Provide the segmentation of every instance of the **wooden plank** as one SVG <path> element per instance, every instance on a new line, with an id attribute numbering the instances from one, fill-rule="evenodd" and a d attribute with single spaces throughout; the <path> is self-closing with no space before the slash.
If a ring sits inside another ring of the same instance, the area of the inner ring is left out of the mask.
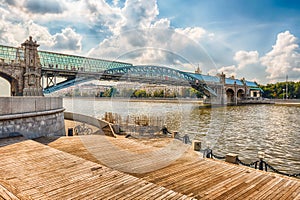
<path id="1" fill-rule="evenodd" d="M 23 188 L 23 190 L 18 193 L 22 194 L 26 194 L 37 199 L 43 199 L 54 198 L 58 199 L 71 197 L 85 199 L 89 197 L 101 197 L 113 198 L 123 196 L 124 191 L 135 192 L 135 189 L 145 185 L 145 181 L 123 173 L 112 170 L 107 170 L 107 168 L 60 151 L 55 150 L 32 141 L 26 141 L 25 144 L 18 145 L 18 149 L 11 151 L 5 155 L 6 160 L 15 161 L 13 162 L 5 163 L 6 174 L 1 173 L 1 177 L 12 177 L 15 175 L 19 177 L 18 179 L 10 179 L 10 183 L 14 183 L 17 188 Z M 155 193 L 155 191 L 161 191 L 161 195 L 170 191 L 168 189 L 159 187 L 151 183 L 146 184 L 151 186 L 148 191 L 149 197 Z M 140 191 L 139 196 L 144 195 L 145 191 Z M 1 148 L 0 153 L 3 152 L 3 148 Z M 26 186 L 29 182 L 30 187 Z M 4 166 L 0 163 L 1 168 Z M 91 171 L 94 167 L 96 170 Z M 12 155 L 14 159 L 10 159 Z M 179 196 L 183 196 L 181 193 Z"/>
<path id="2" fill-rule="evenodd" d="M 196 189 L 198 192 L 202 191 L 206 191 L 207 189 L 212 187 L 216 185 L 218 181 L 219 182 L 220 182 L 225 179 L 228 180 L 229 180 L 230 177 L 240 172 L 236 170 L 233 170 L 227 167 L 225 168 L 221 167 L 217 167 L 217 169 L 215 170 L 211 168 L 207 171 L 206 170 L 204 174 L 199 177 L 199 179 L 201 179 L 198 184 L 190 188 L 191 189 L 186 191 L 186 192 L 190 193 L 191 191 Z"/>
<path id="3" fill-rule="evenodd" d="M 299 184 L 295 183 L 294 183 L 285 194 L 283 192 L 282 195 L 280 198 L 283 199 L 293 199 L 293 197 L 291 196 L 294 192 L 298 192 L 299 198 L 300 196 L 300 182 Z M 294 198 L 296 198 L 295 196 Z"/>
<path id="4" fill-rule="evenodd" d="M 18 198 L 6 188 L 0 184 L 0 196 L 2 199 L 9 200 L 19 200 L 19 198 Z"/>
<path id="5" fill-rule="evenodd" d="M 250 186 L 245 191 L 240 194 L 238 194 L 239 199 L 243 199 L 248 197 L 250 195 L 255 191 L 257 190 L 269 181 L 271 179 L 267 176 L 260 176 L 260 179 L 256 180 L 256 184 L 254 184 Z"/>
<path id="6" fill-rule="evenodd" d="M 299 198 L 299 181 L 295 179 L 279 176 L 275 178 L 272 174 L 258 171 L 248 168 L 209 159 L 199 159 L 199 156 L 195 157 L 190 157 L 196 160 L 188 159 L 184 157 L 172 162 L 172 152 L 166 149 L 157 152 L 158 148 L 138 144 L 135 140 L 106 138 L 103 136 L 86 137 L 83 142 L 80 137 L 63 138 L 58 139 L 52 144 L 62 150 L 66 150 L 75 155 L 94 160 L 99 163 L 103 162 L 118 169 L 125 170 L 132 169 L 132 172 L 142 170 L 147 171 L 166 162 L 171 162 L 168 166 L 151 171 L 147 173 L 137 174 L 136 177 L 143 177 L 144 181 L 134 178 L 127 178 L 128 175 L 122 173 L 119 178 L 114 176 L 112 172 L 104 172 L 105 170 L 98 170 L 92 173 L 89 169 L 100 165 L 88 163 L 85 159 L 80 160 L 78 157 L 48 149 L 41 146 L 32 148 L 31 143 L 24 143 L 9 145 L 12 148 L 0 148 L 4 155 L 5 164 L 0 164 L 0 170 L 4 170 L 11 165 L 6 162 L 13 162 L 16 158 L 24 167 L 26 173 L 19 172 L 14 174 L 12 170 L 0 172 L 0 176 L 6 176 L 11 178 L 10 183 L 17 184 L 19 180 L 14 178 L 15 176 L 22 178 L 24 182 L 18 186 L 36 197 L 44 193 L 45 197 L 48 193 L 54 198 L 58 197 L 84 199 L 94 198 L 94 196 L 113 199 L 126 197 L 131 198 L 168 199 L 187 198 L 181 194 L 199 197 L 210 198 L 233 198 L 241 199 L 246 197 L 259 198 L 277 198 L 281 197 L 294 198 Z M 101 151 L 101 156 L 99 161 L 96 157 L 91 156 L 93 152 Z M 34 191 L 32 186 L 36 186 L 39 182 L 43 184 L 37 186 L 38 191 Z M 12 156 L 12 150 L 23 156 Z M 32 178 L 28 177 L 28 174 L 41 177 Z M 13 170 L 18 170 L 18 164 L 13 166 Z M 24 166 L 27 162 L 32 163 L 32 166 Z M 144 180 L 153 182 L 145 185 Z M 31 186 L 25 185 L 25 182 L 33 184 Z M 47 162 L 54 163 L 46 167 Z M 59 174 L 59 178 L 55 177 L 54 174 Z M 79 144 L 80 149 L 74 148 Z M 88 149 L 84 142 L 88 142 Z M 153 183 L 157 184 L 164 187 L 159 187 Z M 40 169 L 38 172 L 33 169 Z M 62 179 L 63 175 L 67 176 Z M 57 189 L 60 187 L 64 189 Z"/>
<path id="7" fill-rule="evenodd" d="M 241 186 L 234 189 L 236 190 L 232 191 L 230 195 L 228 195 L 228 198 L 231 198 L 239 196 L 239 194 L 243 192 L 252 185 L 255 184 L 256 181 L 259 176 L 261 176 L 261 174 L 259 173 L 253 173 L 255 174 L 251 174 L 250 178 L 245 181 L 243 185 L 242 183 Z M 269 188 L 273 185 L 279 182 L 281 180 L 275 178 L 271 180 L 266 184 L 265 185 L 266 187 L 264 188 Z M 265 194 L 265 193 L 267 190 L 268 189 L 264 189 L 264 193 L 259 194 L 261 195 L 256 195 L 259 196 Z"/>

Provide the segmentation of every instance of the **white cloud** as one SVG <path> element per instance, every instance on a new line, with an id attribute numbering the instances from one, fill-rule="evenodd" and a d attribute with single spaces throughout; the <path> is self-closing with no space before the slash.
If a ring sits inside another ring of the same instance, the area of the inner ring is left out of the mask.
<path id="1" fill-rule="evenodd" d="M 204 44 L 210 43 L 209 44 L 214 47 L 219 46 L 212 41 L 214 34 L 210 33 L 201 27 L 192 27 L 172 29 L 170 20 L 166 18 L 158 18 L 159 11 L 158 9 L 156 0 L 143 0 L 139 1 L 133 0 L 127 0 L 120 12 L 116 11 L 115 14 L 118 15 L 117 20 L 113 22 L 107 22 L 106 25 L 113 35 L 102 41 L 97 47 L 92 49 L 89 53 L 90 56 L 97 57 L 102 57 L 106 59 L 119 59 L 136 64 L 154 64 L 174 66 L 182 66 L 182 69 L 193 71 L 185 66 L 191 66 L 191 64 L 185 65 L 187 63 L 200 64 L 208 68 L 215 67 L 214 63 L 208 54 L 206 49 L 201 46 L 200 42 Z M 114 9 L 107 4 L 106 4 L 107 11 Z M 95 19 L 103 20 L 95 15 Z M 97 6 L 93 6 L 95 7 L 99 10 Z"/>
<path id="2" fill-rule="evenodd" d="M 61 0 L 61 5 L 57 5 L 58 0 L 47 0 L 51 5 L 41 5 L 38 0 L 31 0 L 29 1 L 21 0 L 15 1 L 10 4 L 4 3 L 7 8 L 2 11 L 5 24 L 0 24 L 1 42 L 5 44 L 19 45 L 30 35 L 41 44 L 40 49 L 70 53 L 74 52 L 79 53 L 83 48 L 83 44 L 92 46 L 91 41 L 95 44 L 94 48 L 90 49 L 89 55 L 95 57 L 109 59 L 120 59 L 137 64 L 155 64 L 175 66 L 182 66 L 183 69 L 190 70 L 192 67 L 185 67 L 199 64 L 207 68 L 201 70 L 206 71 L 216 66 L 212 60 L 216 60 L 217 66 L 222 61 L 217 57 L 229 58 L 217 42 L 213 41 L 215 35 L 200 27 L 189 27 L 172 29 L 170 19 L 164 18 L 159 18 L 159 10 L 156 0 L 126 0 L 123 7 L 117 6 L 122 3 L 117 0 L 113 1 L 111 6 L 104 0 Z M 65 27 L 72 23 L 72 28 L 61 29 L 61 27 Z M 213 52 L 211 57 L 208 53 Z M 218 48 L 218 51 L 212 50 Z M 37 8 L 38 12 L 34 12 Z"/>
<path id="3" fill-rule="evenodd" d="M 40 49 L 68 53 L 85 54 L 87 51 L 89 56 L 106 59 L 121 60 L 138 64 L 153 64 L 164 65 L 187 71 L 193 71 L 199 64 L 203 73 L 215 74 L 222 71 L 228 75 L 236 75 L 250 79 L 266 80 L 266 76 L 271 80 L 275 80 L 288 73 L 293 73 L 289 77 L 300 76 L 300 63 L 297 38 L 288 31 L 278 34 L 276 43 L 271 51 L 260 57 L 258 51 L 245 51 L 241 50 L 234 53 L 226 44 L 220 35 L 216 35 L 203 27 L 185 27 L 173 28 L 171 19 L 165 18 L 160 18 L 157 0 L 125 0 L 127 1 L 112 0 L 110 4 L 103 0 L 60 0 L 60 6 L 57 0 L 46 0 L 52 5 L 40 5 L 38 0 L 27 1 L 23 0 L 0 0 L 0 36 L 0 43 L 9 45 L 18 46 L 30 35 L 41 45 Z M 42 10 L 37 8 L 43 6 Z M 34 12 L 35 8 L 39 12 Z"/>
<path id="4" fill-rule="evenodd" d="M 277 38 L 276 42 L 271 51 L 261 58 L 261 61 L 262 65 L 266 66 L 266 72 L 268 73 L 268 77 L 267 78 L 271 79 L 275 79 L 285 77 L 285 75 L 292 71 L 296 72 L 296 75 L 294 72 L 293 76 L 300 76 L 300 73 L 297 73 L 300 66 L 299 67 L 300 56 L 298 52 L 296 51 L 300 48 L 299 47 L 297 43 L 297 38 L 292 34 L 288 31 L 287 31 L 277 34 Z"/>
<path id="5" fill-rule="evenodd" d="M 175 31 L 176 31 L 181 34 L 186 36 L 196 41 L 200 41 L 200 39 L 205 38 L 209 38 L 206 36 L 213 37 L 210 35 L 208 35 L 206 30 L 200 27 L 189 27 L 184 29 L 180 28 L 175 29 Z"/>
<path id="6" fill-rule="evenodd" d="M 38 41 L 39 44 L 49 46 L 53 45 L 51 38 L 51 34 L 49 32 L 46 27 L 41 26 L 31 21 L 19 23 L 12 23 L 8 21 L 0 21 L 0 32 L 1 36 L 0 41 L 1 43 L 6 44 L 8 43 L 14 45 L 14 46 L 18 46 L 28 38 L 28 36 L 33 36 L 34 39 Z"/>
<path id="7" fill-rule="evenodd" d="M 240 69 L 242 69 L 248 65 L 253 64 L 257 64 L 259 61 L 259 53 L 256 51 L 248 51 L 250 52 L 244 51 L 239 51 L 237 52 L 236 52 L 234 57 L 233 59 L 237 62 L 239 70 Z"/>
<path id="8" fill-rule="evenodd" d="M 296 72 L 300 72 L 300 68 L 293 68 L 292 70 Z"/>
<path id="9" fill-rule="evenodd" d="M 227 76 L 226 77 L 232 76 L 236 76 L 237 75 L 236 70 L 237 72 L 237 67 L 234 65 L 229 65 L 231 66 L 226 66 L 222 67 L 217 70 L 218 73 L 223 73 Z"/>
<path id="10" fill-rule="evenodd" d="M 63 50 L 68 52 L 81 51 L 82 44 L 81 43 L 82 37 L 80 34 L 76 33 L 73 29 L 68 27 L 68 28 L 63 29 L 61 33 L 58 33 L 53 36 L 54 43 L 55 43 L 53 47 L 54 49 L 58 49 Z"/>

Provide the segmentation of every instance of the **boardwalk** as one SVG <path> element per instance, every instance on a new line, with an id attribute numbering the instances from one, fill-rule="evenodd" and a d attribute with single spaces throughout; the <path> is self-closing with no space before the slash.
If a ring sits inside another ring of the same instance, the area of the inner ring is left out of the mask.
<path id="1" fill-rule="evenodd" d="M 209 159 L 202 159 L 194 153 L 189 150 L 185 153 L 181 154 L 181 157 L 166 166 L 156 170 L 151 170 L 153 165 L 149 165 L 149 159 L 146 155 L 156 154 L 158 147 L 148 146 L 136 142 L 132 140 L 119 138 L 117 139 L 109 139 L 109 144 L 104 145 L 101 141 L 101 136 L 89 136 L 83 137 L 61 138 L 48 144 L 48 145 L 73 154 L 80 156 L 86 159 L 91 159 L 95 162 L 103 162 L 104 155 L 109 156 L 111 161 L 108 165 L 120 169 L 122 168 L 128 171 L 127 167 L 131 167 L 130 163 L 140 162 L 139 167 L 141 169 L 143 165 L 147 173 L 132 174 L 142 179 L 180 193 L 200 199 L 300 199 L 300 180 L 271 173 L 264 172 L 250 168 Z M 162 161 L 172 154 L 174 148 L 163 148 L 159 155 L 152 163 L 162 163 Z M 121 148 L 115 152 L 115 148 L 107 147 L 111 145 Z M 101 157 L 99 153 L 93 155 L 93 152 L 103 152 Z M 180 146 L 179 142 L 176 147 L 180 149 L 185 149 Z M 119 155 L 121 150 L 129 152 Z M 137 155 L 144 155 L 144 159 L 142 159 Z M 127 153 L 132 151 L 134 154 Z M 123 164 L 124 160 L 128 161 Z M 173 146 L 168 144 L 166 146 Z M 97 157 L 102 159 L 95 159 Z"/>
<path id="2" fill-rule="evenodd" d="M 87 199 L 155 199 L 159 198 L 164 199 L 190 199 L 189 197 L 149 182 L 113 169 L 108 168 L 104 166 L 55 149 L 31 140 L 24 140 L 20 139 L 19 141 L 11 141 L 0 140 L 0 153 L 1 157 L 0 168 L 0 199 Z"/>

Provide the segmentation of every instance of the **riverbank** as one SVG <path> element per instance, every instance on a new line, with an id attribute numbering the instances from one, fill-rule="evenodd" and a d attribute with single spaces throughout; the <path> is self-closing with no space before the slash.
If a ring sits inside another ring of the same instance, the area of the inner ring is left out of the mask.
<path id="1" fill-rule="evenodd" d="M 280 99 L 276 99 L 275 101 L 274 99 L 275 105 L 279 105 L 292 106 L 300 106 L 300 99 L 290 99 L 284 100 Z"/>
<path id="2" fill-rule="evenodd" d="M 192 103 L 201 104 L 203 103 L 203 99 L 189 98 L 124 98 L 114 97 L 110 98 L 102 97 L 101 98 L 97 97 L 64 97 L 64 99 L 69 100 L 75 99 L 78 100 L 82 99 L 82 100 L 109 101 L 131 102 L 141 102 L 160 103 Z"/>

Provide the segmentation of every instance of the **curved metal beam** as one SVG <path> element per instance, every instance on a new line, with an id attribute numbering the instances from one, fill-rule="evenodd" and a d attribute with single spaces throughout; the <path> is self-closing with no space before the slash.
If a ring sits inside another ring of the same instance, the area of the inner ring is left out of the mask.
<path id="1" fill-rule="evenodd" d="M 196 78 L 195 76 L 191 76 L 190 73 L 185 72 L 171 68 L 162 66 L 146 65 L 141 65 L 137 66 L 127 66 L 109 69 L 104 71 L 103 75 L 102 75 L 101 79 L 110 80 L 115 80 L 134 81 L 148 83 L 171 85 L 179 85 L 188 86 L 188 85 L 201 92 L 207 96 L 216 95 L 212 89 L 208 87 L 204 80 L 200 78 Z"/>

